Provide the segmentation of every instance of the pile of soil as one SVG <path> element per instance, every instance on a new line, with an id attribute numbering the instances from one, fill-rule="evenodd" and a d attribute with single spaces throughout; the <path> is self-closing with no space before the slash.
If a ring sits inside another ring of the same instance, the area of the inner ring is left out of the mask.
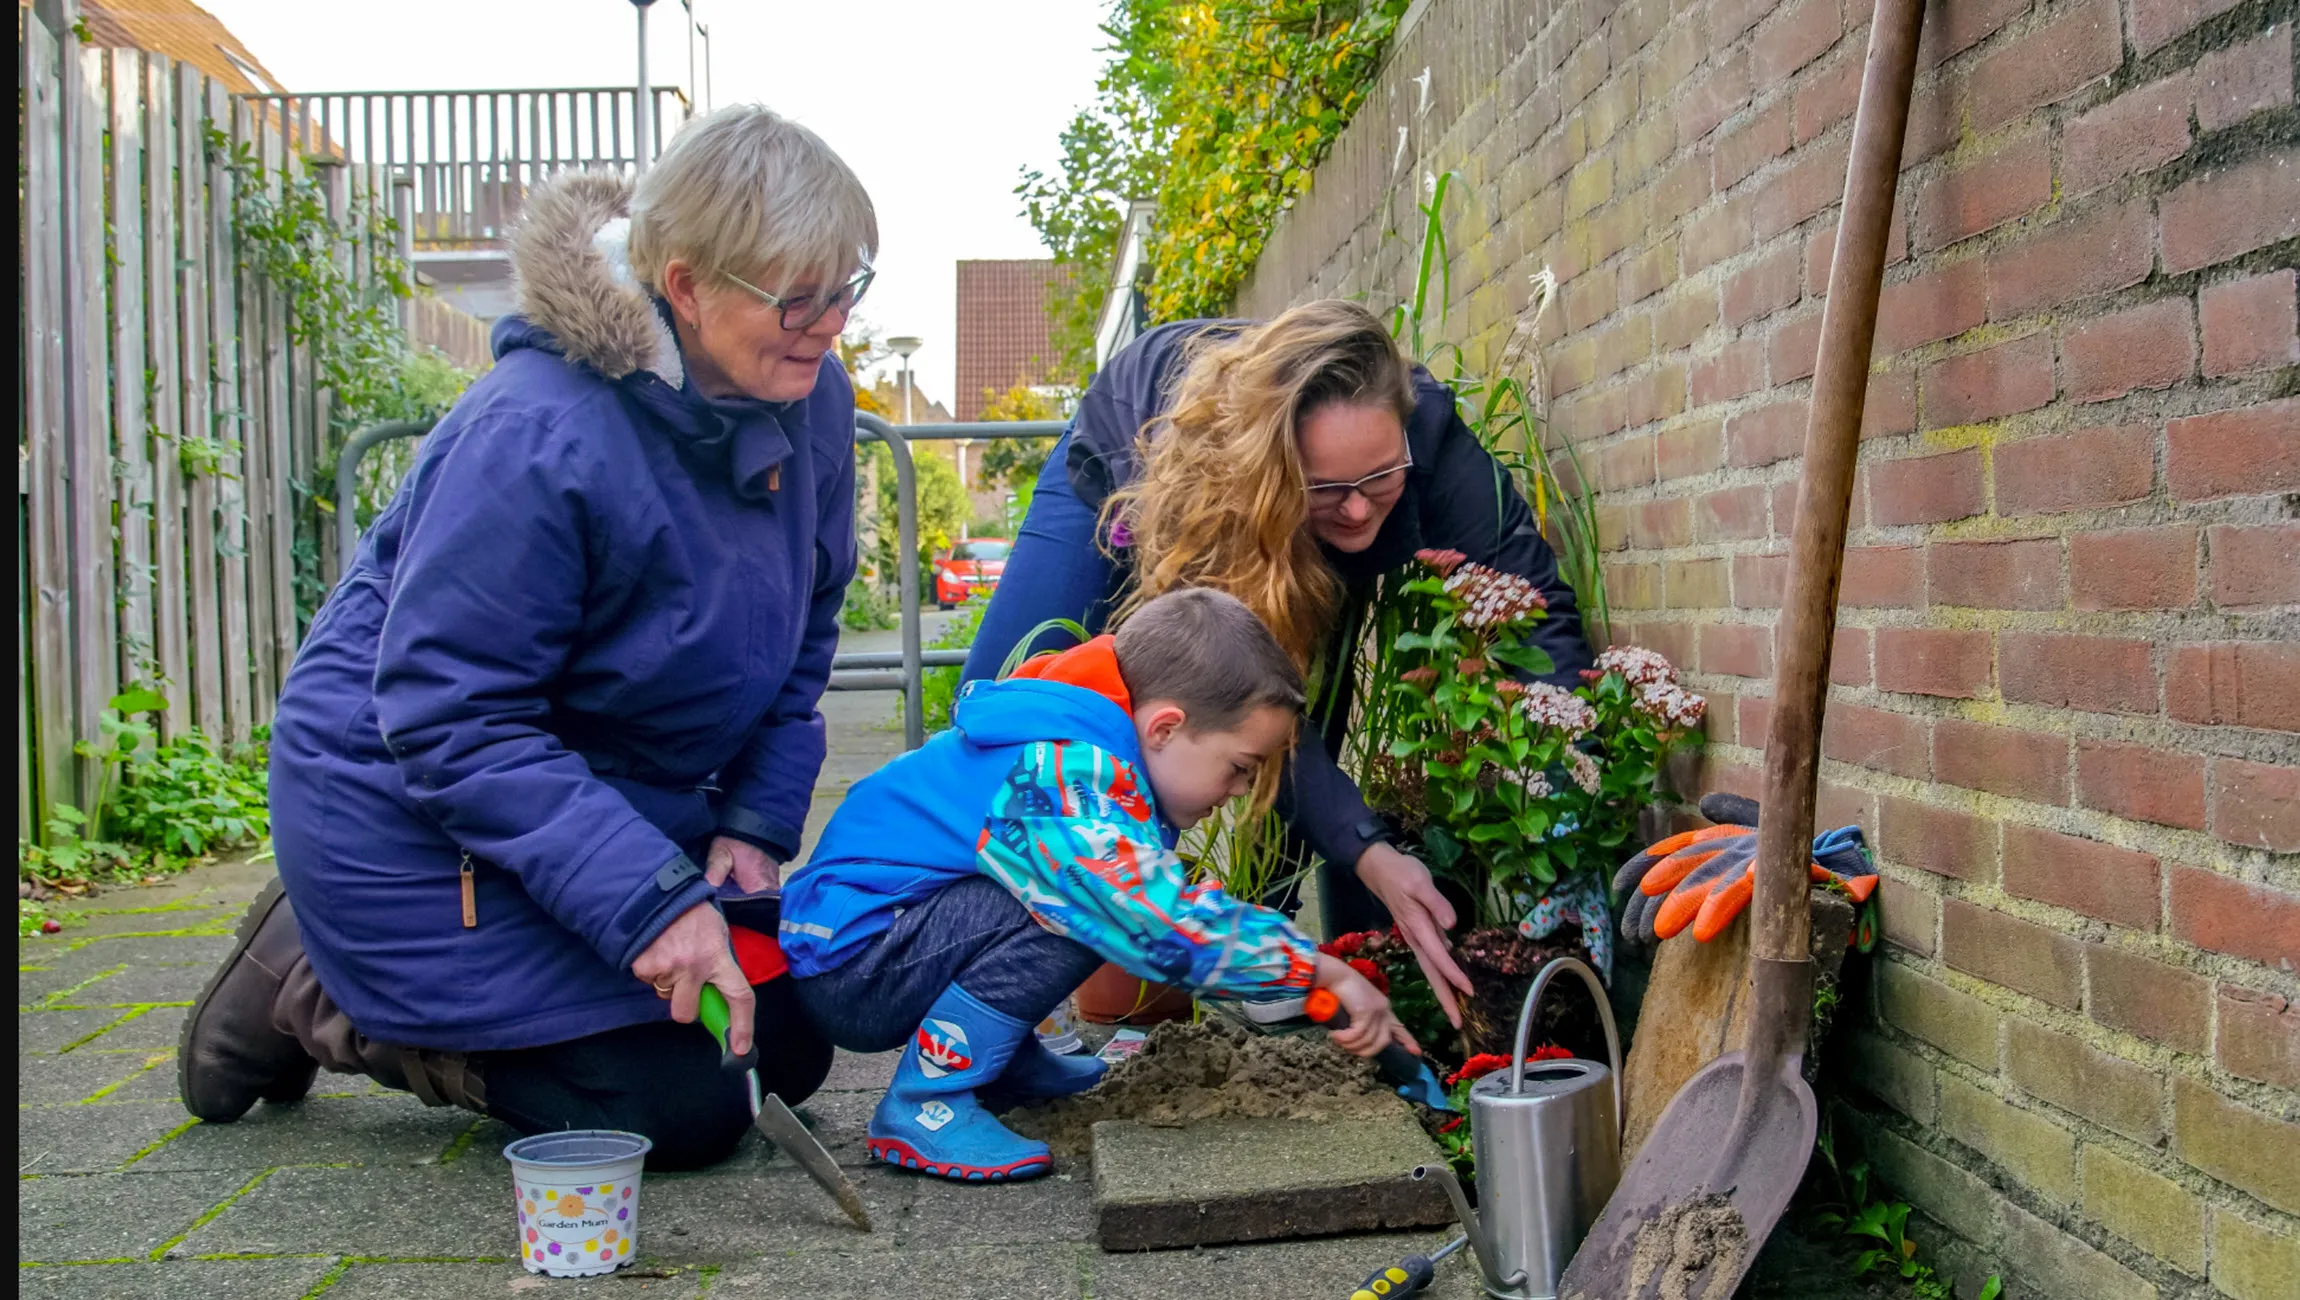
<path id="1" fill-rule="evenodd" d="M 1725 1300 L 1739 1278 L 1741 1258 L 1749 1248 L 1746 1226 L 1728 1195 L 1714 1194 L 1674 1205 L 1639 1227 L 1635 1241 L 1627 1294 L 1636 1295 L 1656 1294 L 1660 1300 Z"/>
<path id="2" fill-rule="evenodd" d="M 1155 1026 L 1135 1057 L 1115 1065 L 1095 1088 L 1083 1094 L 1006 1112 L 1000 1119 L 1015 1132 L 1047 1143 L 1057 1155 L 1083 1155 L 1089 1151 L 1092 1124 L 1106 1119 L 1178 1124 L 1219 1117 L 1316 1119 L 1373 1118 L 1391 1114 L 1404 1104 L 1379 1081 L 1371 1062 L 1342 1052 L 1322 1033 L 1267 1038 L 1217 1019 L 1199 1024 L 1172 1022 Z"/>

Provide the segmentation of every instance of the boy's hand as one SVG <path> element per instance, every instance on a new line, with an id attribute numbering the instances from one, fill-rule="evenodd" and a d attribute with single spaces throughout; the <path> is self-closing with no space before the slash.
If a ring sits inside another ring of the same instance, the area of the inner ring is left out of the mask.
<path id="1" fill-rule="evenodd" d="M 1347 1028 L 1331 1031 L 1335 1044 L 1355 1056 L 1372 1057 L 1394 1040 L 1419 1056 L 1419 1045 L 1396 1018 L 1388 999 L 1366 979 L 1340 959 L 1321 952 L 1313 985 L 1331 992 L 1339 1000 L 1350 1022 Z"/>

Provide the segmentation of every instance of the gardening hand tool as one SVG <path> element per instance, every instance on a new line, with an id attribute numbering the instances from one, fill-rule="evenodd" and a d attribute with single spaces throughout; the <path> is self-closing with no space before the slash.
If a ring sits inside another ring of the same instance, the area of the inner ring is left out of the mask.
<path id="1" fill-rule="evenodd" d="M 702 989 L 698 1016 L 719 1042 L 722 1049 L 721 1069 L 745 1072 L 756 1129 L 778 1149 L 787 1153 L 816 1184 L 831 1195 L 844 1213 L 865 1233 L 874 1230 L 861 1196 L 817 1139 L 777 1095 L 761 1091 L 756 1071 L 757 1049 L 755 1040 L 751 1052 L 739 1056 L 727 1050 L 727 1030 L 730 1012 L 722 992 L 709 984 Z"/>
<path id="2" fill-rule="evenodd" d="M 1510 1068 L 1482 1076 L 1469 1090 L 1469 1112 L 1479 1205 L 1473 1210 L 1452 1170 L 1443 1163 L 1415 1168 L 1414 1180 L 1437 1179 L 1450 1198 L 1476 1256 L 1487 1294 L 1507 1300 L 1543 1300 L 1556 1294 L 1556 1284 L 1574 1250 L 1611 1195 L 1619 1177 L 1622 1104 L 1621 1049 L 1608 998 L 1594 971 L 1578 958 L 1562 957 L 1549 961 L 1535 977 L 1522 1005 Z M 1577 1059 L 1526 1060 L 1534 1013 L 1551 981 L 1568 971 L 1581 978 L 1598 1006 L 1608 1048 L 1607 1064 Z"/>
<path id="3" fill-rule="evenodd" d="M 1456 1109 L 1435 1073 L 1423 1059 L 1392 1039 L 1373 1057 L 1379 1076 L 1407 1101 L 1437 1110 L 1452 1112 Z M 1305 1010 L 1310 1019 L 1333 1031 L 1347 1030 L 1352 1022 L 1336 996 L 1326 989 L 1317 989 L 1307 996 Z"/>
<path id="4" fill-rule="evenodd" d="M 1779 655 L 1763 782 L 1764 807 L 1756 854 L 1750 980 L 1753 995 L 1745 1050 L 1721 1056 L 1689 1081 L 1672 1100 L 1561 1280 L 1563 1300 L 1641 1300 L 1660 1293 L 1719 1300 L 1733 1292 L 1782 1214 L 1810 1159 L 1817 1125 L 1817 1105 L 1801 1071 L 1814 985 L 1808 903 L 1812 822 L 1837 596 L 1890 221 L 1923 19 L 1923 0 L 1875 0 L 1868 54 L 1853 129 L 1847 180 L 1814 374 L 1788 585 L 1776 632 Z"/>
<path id="5" fill-rule="evenodd" d="M 1389 1300 L 1393 1297 L 1409 1296 L 1425 1290 L 1434 1279 L 1436 1265 L 1465 1246 L 1469 1239 L 1465 1233 L 1430 1254 L 1411 1253 L 1394 1265 L 1387 1266 L 1370 1275 L 1351 1295 L 1349 1300 Z"/>

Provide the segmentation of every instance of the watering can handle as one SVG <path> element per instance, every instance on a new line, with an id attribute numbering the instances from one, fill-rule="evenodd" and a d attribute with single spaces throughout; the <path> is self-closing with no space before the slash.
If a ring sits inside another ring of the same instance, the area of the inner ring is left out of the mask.
<path id="1" fill-rule="evenodd" d="M 1529 988 L 1520 1016 L 1515 1037 L 1511 1076 L 1513 1093 L 1523 1093 L 1525 1060 L 1533 1015 L 1542 995 L 1553 978 L 1562 969 L 1569 969 L 1578 974 L 1589 989 L 1598 1008 L 1605 1033 L 1617 1112 L 1617 1121 L 1625 1130 L 1626 1113 L 1623 1107 L 1622 1056 L 1615 1022 L 1608 998 L 1598 977 L 1587 964 L 1574 957 L 1558 957 L 1545 964 Z"/>

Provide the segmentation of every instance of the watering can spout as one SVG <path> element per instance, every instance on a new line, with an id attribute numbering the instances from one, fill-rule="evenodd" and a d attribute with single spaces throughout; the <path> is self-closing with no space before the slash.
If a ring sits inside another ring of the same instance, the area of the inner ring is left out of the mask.
<path id="1" fill-rule="evenodd" d="M 1475 1209 L 1470 1206 L 1458 1179 L 1448 1165 L 1418 1165 L 1411 1175 L 1416 1182 L 1435 1178 L 1446 1191 L 1466 1234 L 1490 1294 L 1514 1294 L 1526 1280 L 1523 1271 L 1513 1271 L 1505 1276 L 1498 1269 L 1496 1253 Z"/>

